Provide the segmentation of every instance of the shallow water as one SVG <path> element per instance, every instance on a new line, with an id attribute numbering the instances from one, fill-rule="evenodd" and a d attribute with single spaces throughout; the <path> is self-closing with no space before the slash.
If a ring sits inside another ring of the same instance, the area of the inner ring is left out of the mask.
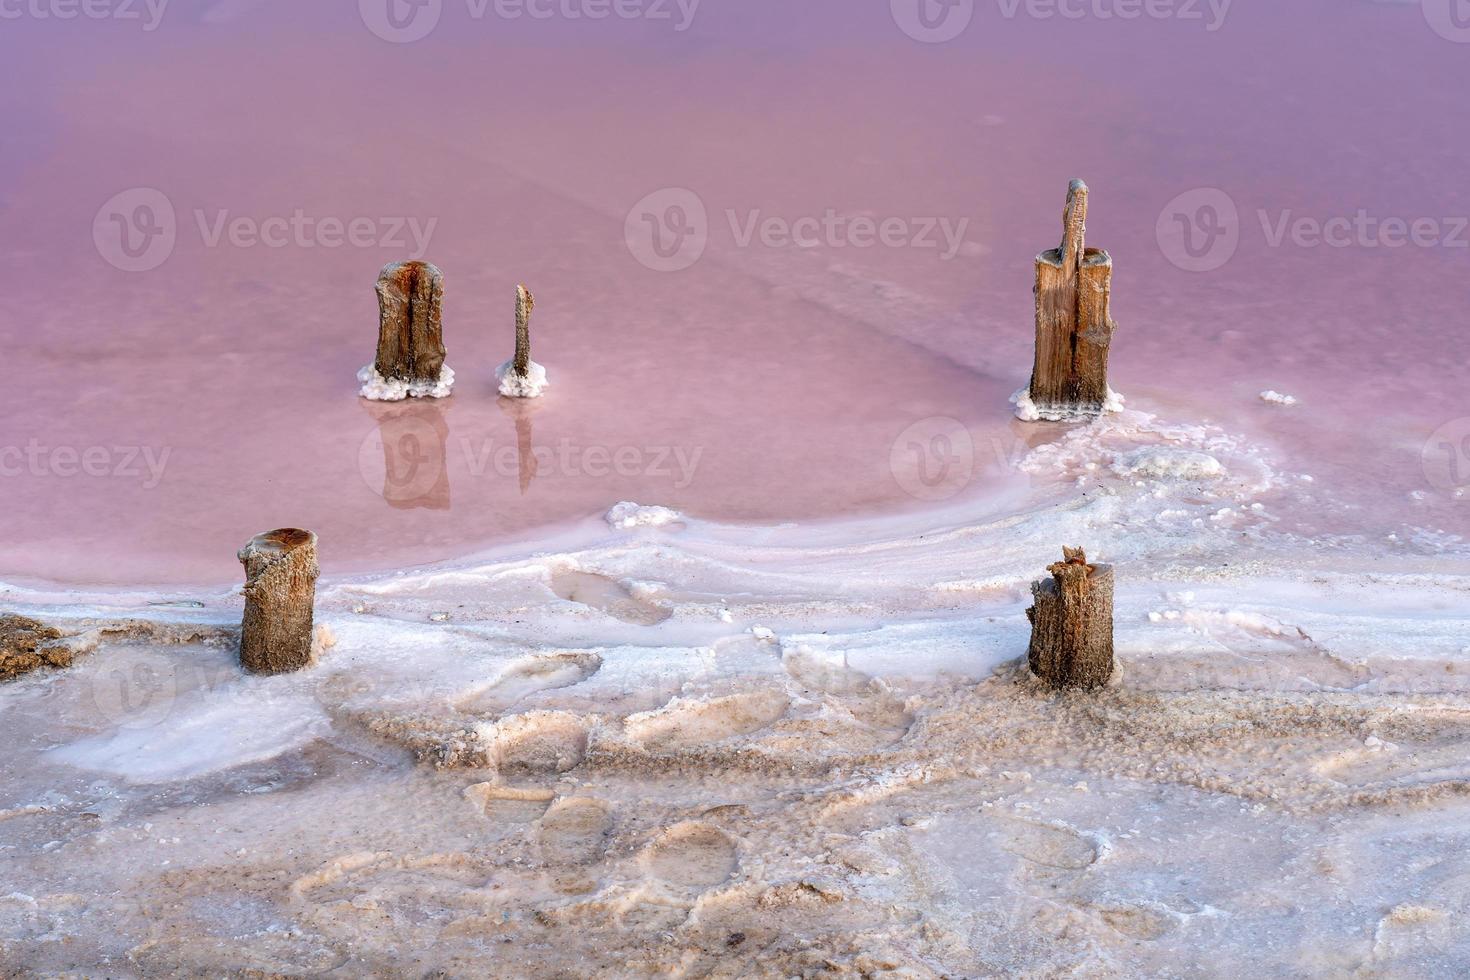
<path id="1" fill-rule="evenodd" d="M 261 527 L 304 524 L 320 532 L 329 573 L 447 560 L 633 499 L 715 519 L 769 523 L 918 509 L 949 493 L 991 494 L 1025 448 L 1058 433 L 1011 423 L 1005 400 L 1030 371 L 1032 255 L 1055 242 L 1066 179 L 1081 174 L 1094 187 L 1089 239 L 1116 257 L 1114 384 L 1139 406 L 1249 434 L 1295 477 L 1278 510 L 1292 528 L 1380 547 L 1435 552 L 1468 527 L 1453 490 L 1470 470 L 1458 337 L 1470 280 L 1453 218 L 1470 212 L 1459 171 L 1469 137 L 1455 125 L 1470 49 L 1435 35 L 1416 6 L 1322 1 L 1232 8 L 1217 31 L 1192 20 L 1039 20 L 983 5 L 957 41 L 931 46 L 906 38 L 883 5 L 708 3 L 682 32 L 671 22 L 476 19 L 454 2 L 424 41 L 392 45 L 371 34 L 350 4 L 174 3 L 153 32 L 124 21 L 18 19 L 6 28 L 6 115 L 4 333 L 10 382 L 0 393 L 0 447 L 11 448 L 0 516 L 0 577 L 98 583 L 224 583 L 236 577 L 234 550 Z M 356 399 L 353 373 L 373 355 L 377 268 L 417 251 L 402 217 L 431 230 L 426 255 L 447 271 L 446 343 L 460 382 L 447 402 L 383 408 Z M 1272 244 L 1268 232 L 1286 215 L 1321 220 L 1362 210 L 1378 218 L 1440 218 L 1436 246 Z M 509 356 L 514 284 L 536 291 L 535 352 L 554 382 L 544 403 L 513 407 L 494 398 L 493 367 Z M 669 187 L 693 190 L 706 214 L 707 246 L 691 268 L 665 273 L 638 230 L 644 213 L 671 220 Z M 824 219 L 826 214 L 903 220 L 906 245 L 855 247 L 847 231 L 820 232 L 815 247 L 741 242 L 752 221 Z M 173 249 L 156 269 L 128 273 L 111 214 L 137 214 L 134 187 L 161 190 L 175 214 Z M 369 245 L 324 247 L 319 231 L 288 233 L 285 248 L 212 237 L 222 219 L 288 217 L 370 219 Z M 1239 243 L 1191 257 L 1168 231 L 1173 213 L 1200 216 L 1197 188 L 1224 189 L 1239 213 Z M 972 441 L 964 478 L 926 485 L 964 429 Z M 1378 68 L 1413 72 L 1413 98 L 1381 82 Z M 1290 408 L 1261 401 L 1267 389 L 1299 398 Z M 952 249 L 937 223 L 965 232 Z"/>

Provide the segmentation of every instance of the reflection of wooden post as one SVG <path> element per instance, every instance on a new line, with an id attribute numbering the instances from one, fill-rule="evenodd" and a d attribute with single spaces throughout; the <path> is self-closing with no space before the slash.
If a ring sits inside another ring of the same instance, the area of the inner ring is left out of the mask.
<path id="1" fill-rule="evenodd" d="M 518 467 L 520 492 L 524 497 L 539 469 L 539 464 L 534 451 L 532 416 L 537 409 L 537 403 L 523 399 L 505 399 L 500 402 L 503 412 L 513 421 L 517 436 Z"/>
<path id="2" fill-rule="evenodd" d="M 1066 561 L 1048 566 L 1053 578 L 1033 583 L 1034 606 L 1026 611 L 1033 627 L 1028 659 L 1032 673 L 1054 688 L 1096 689 L 1107 684 L 1114 671 L 1113 635 L 1114 576 L 1112 566 L 1089 566 L 1082 548 L 1063 548 Z"/>
<path id="3" fill-rule="evenodd" d="M 437 267 L 421 260 L 387 265 L 383 270 L 377 284 L 380 313 L 380 335 L 374 367 L 380 376 L 386 380 L 432 385 L 439 381 L 446 355 L 442 337 L 443 275 Z"/>
<path id="4" fill-rule="evenodd" d="M 418 509 L 449 510 L 451 506 L 451 488 L 449 474 L 447 409 L 435 400 L 406 403 L 369 403 L 369 412 L 377 423 L 384 465 L 382 495 L 388 504 L 397 509 Z M 372 471 L 364 468 L 365 477 Z"/>
<path id="5" fill-rule="evenodd" d="M 311 532 L 298 529 L 282 529 L 257 535 L 237 555 L 245 568 L 247 581 L 243 591 L 246 603 L 243 621 L 240 656 L 242 665 L 251 672 L 277 674 L 301 670 L 313 664 L 313 610 L 318 567 L 316 556 L 317 536 Z"/>
<path id="6" fill-rule="evenodd" d="M 1061 419 L 1094 416 L 1102 412 L 1109 396 L 1108 362 L 1111 340 L 1116 327 L 1110 313 L 1112 260 L 1105 250 L 1085 247 L 1088 188 L 1082 180 L 1072 180 L 1063 217 L 1063 244 L 1036 257 L 1036 354 L 1029 395 L 1042 419 Z"/>

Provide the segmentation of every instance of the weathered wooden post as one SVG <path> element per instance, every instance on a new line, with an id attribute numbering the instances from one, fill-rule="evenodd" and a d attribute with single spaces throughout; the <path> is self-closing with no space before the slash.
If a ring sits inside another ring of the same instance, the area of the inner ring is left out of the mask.
<path id="1" fill-rule="evenodd" d="M 254 673 L 279 674 L 302 670 L 314 662 L 313 633 L 315 586 L 319 571 L 316 554 L 317 535 L 300 529 L 281 529 L 257 535 L 237 554 L 246 571 L 245 603 L 240 654 L 241 664 Z"/>
<path id="2" fill-rule="evenodd" d="M 516 299 L 516 344 L 514 358 L 497 368 L 500 395 L 511 398 L 536 398 L 541 396 L 548 384 L 546 369 L 532 360 L 530 350 L 529 322 L 535 303 L 533 294 L 523 285 L 518 285 Z"/>
<path id="3" fill-rule="evenodd" d="M 1085 247 L 1088 188 L 1082 180 L 1071 181 L 1063 217 L 1063 239 L 1060 247 L 1040 253 L 1036 261 L 1035 308 L 1036 347 L 1034 367 L 1028 393 L 1030 405 L 1023 407 L 1022 417 L 1031 420 L 1067 421 L 1095 417 L 1108 409 L 1115 398 L 1108 384 L 1108 363 L 1111 341 L 1116 328 L 1110 312 L 1112 261 L 1106 250 Z"/>
<path id="4" fill-rule="evenodd" d="M 376 288 L 379 305 L 379 337 L 375 361 L 359 373 L 362 397 L 382 401 L 397 401 L 409 397 L 446 397 L 452 389 L 455 373 L 445 365 L 446 350 L 442 334 L 444 282 L 442 272 L 430 263 L 421 260 L 386 265 L 380 275 Z"/>
<path id="5" fill-rule="evenodd" d="M 1053 579 L 1035 582 L 1032 587 L 1034 606 L 1026 611 L 1033 628 L 1028 657 L 1030 668 L 1037 677 L 1054 688 L 1096 689 L 1106 685 L 1114 672 L 1113 641 L 1114 575 L 1112 566 L 1088 565 L 1083 548 L 1063 548 L 1065 561 L 1048 566 Z"/>

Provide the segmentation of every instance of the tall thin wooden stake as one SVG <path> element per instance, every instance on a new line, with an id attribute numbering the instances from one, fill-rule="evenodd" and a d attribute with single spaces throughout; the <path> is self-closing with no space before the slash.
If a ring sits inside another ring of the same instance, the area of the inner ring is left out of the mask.
<path id="1" fill-rule="evenodd" d="M 317 535 L 301 529 L 280 529 L 255 536 L 238 554 L 246 572 L 245 601 L 240 657 L 243 667 L 254 673 L 279 674 L 302 670 L 314 663 L 313 632 L 315 587 L 319 571 L 316 555 Z"/>
<path id="2" fill-rule="evenodd" d="M 534 295 L 523 285 L 518 285 L 516 301 L 516 343 L 514 361 L 514 372 L 523 379 L 529 375 L 531 360 L 529 329 L 529 320 L 534 307 Z"/>
<path id="3" fill-rule="evenodd" d="M 1096 689 L 1106 685 L 1114 673 L 1113 642 L 1114 575 L 1112 566 L 1090 566 L 1081 548 L 1064 548 L 1064 561 L 1048 567 L 1053 578 L 1032 584 L 1034 606 L 1026 611 L 1033 628 L 1028 657 L 1032 673 L 1054 688 Z"/>
<path id="4" fill-rule="evenodd" d="M 1102 413 L 1109 399 L 1108 364 L 1111 341 L 1116 328 L 1110 312 L 1112 261 L 1106 250 L 1085 247 L 1088 188 L 1082 180 L 1071 181 L 1063 217 L 1063 239 L 1060 247 L 1041 253 L 1036 259 L 1036 353 L 1029 395 L 1041 419 L 1055 420 L 1092 417 Z"/>

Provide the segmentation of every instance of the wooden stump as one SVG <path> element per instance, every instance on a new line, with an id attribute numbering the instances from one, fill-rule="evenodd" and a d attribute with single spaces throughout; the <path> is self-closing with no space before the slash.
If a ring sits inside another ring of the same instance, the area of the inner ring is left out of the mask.
<path id="1" fill-rule="evenodd" d="M 250 672 L 272 674 L 289 673 L 307 668 L 314 662 L 313 635 L 315 586 L 319 570 L 316 555 L 317 535 L 298 529 L 281 529 L 257 535 L 237 554 L 246 571 L 245 602 L 240 655 L 242 665 Z"/>
<path id="2" fill-rule="evenodd" d="M 422 385 L 432 385 L 439 381 L 447 353 L 442 339 L 443 275 L 438 268 L 426 261 L 389 264 L 382 270 L 376 287 L 380 314 L 380 334 L 374 368 L 383 379 Z"/>
<path id="3" fill-rule="evenodd" d="M 1028 658 L 1030 667 L 1037 677 L 1054 688 L 1096 689 L 1106 685 L 1114 672 L 1113 640 L 1114 574 L 1111 566 L 1088 565 L 1083 548 L 1064 548 L 1065 561 L 1048 567 L 1053 579 L 1038 581 L 1032 585 L 1034 606 L 1026 611 L 1033 628 Z"/>
<path id="4" fill-rule="evenodd" d="M 1072 180 L 1063 217 L 1063 244 L 1036 257 L 1035 301 L 1036 353 L 1029 395 L 1041 419 L 1060 420 L 1092 417 L 1102 413 L 1109 399 L 1108 364 L 1111 341 L 1117 326 L 1110 314 L 1112 260 L 1106 251 L 1084 245 L 1088 190 L 1083 180 Z"/>

